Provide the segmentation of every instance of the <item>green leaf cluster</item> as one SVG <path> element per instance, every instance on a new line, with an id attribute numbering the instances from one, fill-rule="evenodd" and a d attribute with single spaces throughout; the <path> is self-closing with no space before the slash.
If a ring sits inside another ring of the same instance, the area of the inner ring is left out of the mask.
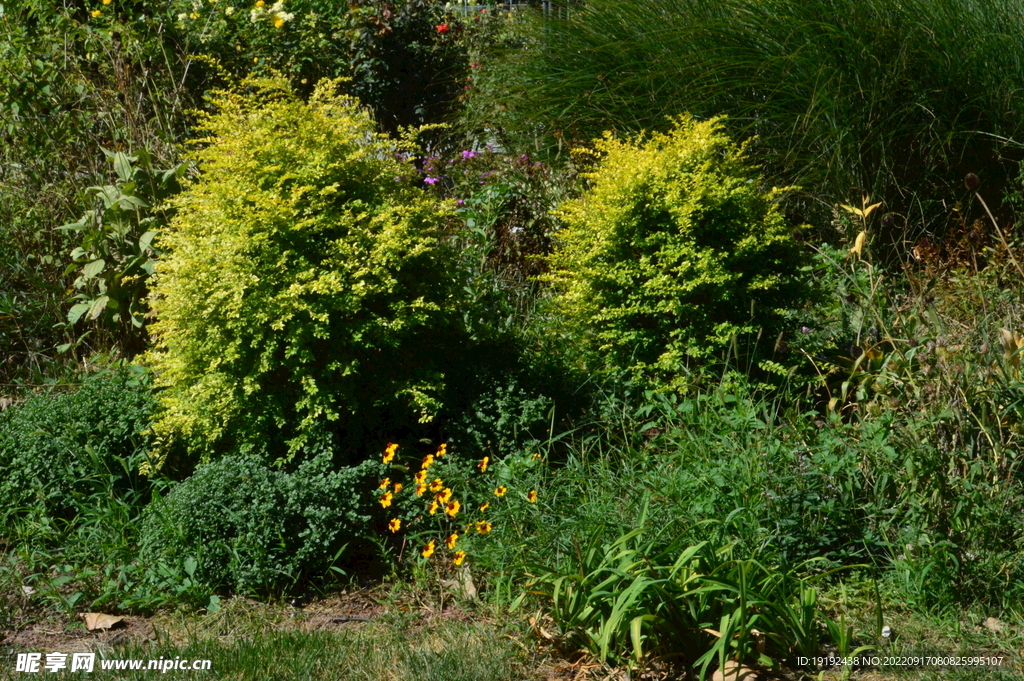
<path id="1" fill-rule="evenodd" d="M 161 408 L 153 427 L 166 455 L 172 442 L 183 442 L 189 454 L 209 458 L 217 449 L 247 451 L 283 442 L 293 454 L 314 431 L 345 429 L 375 407 L 412 413 L 425 422 L 439 409 L 444 377 L 442 368 L 460 334 L 455 313 L 458 284 L 445 265 L 452 259 L 439 240 L 440 228 L 452 207 L 430 198 L 419 188 L 407 148 L 376 133 L 372 119 L 354 100 L 336 93 L 337 82 L 323 81 L 306 104 L 281 80 L 248 80 L 244 91 L 216 93 L 212 101 L 214 112 L 205 117 L 196 158 L 201 172 L 172 203 L 177 212 L 161 241 L 166 256 L 159 262 L 151 304 L 157 320 L 151 327 L 156 343 L 145 359 L 156 372 Z"/>
<path id="2" fill-rule="evenodd" d="M 718 118 L 703 122 L 682 116 L 671 131 L 636 140 L 620 140 L 609 134 L 596 142 L 597 164 L 587 176 L 590 188 L 560 211 L 566 226 L 557 236 L 558 248 L 550 259 L 552 281 L 559 291 L 554 305 L 608 369 L 627 368 L 639 378 L 657 385 L 673 384 L 689 364 L 704 362 L 726 351 L 735 336 L 759 331 L 773 340 L 783 327 L 787 310 L 803 304 L 807 289 L 799 272 L 804 259 L 775 201 L 781 190 L 761 191 L 756 174 L 745 158 L 744 149 L 730 142 Z"/>

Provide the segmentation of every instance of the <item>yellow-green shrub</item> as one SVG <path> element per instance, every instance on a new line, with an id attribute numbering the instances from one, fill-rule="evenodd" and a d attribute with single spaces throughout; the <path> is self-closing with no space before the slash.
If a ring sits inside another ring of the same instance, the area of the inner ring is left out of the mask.
<path id="1" fill-rule="evenodd" d="M 197 141 L 200 175 L 173 201 L 177 214 L 160 240 L 166 255 L 159 264 L 151 304 L 157 320 L 151 328 L 157 343 L 146 360 L 156 372 L 161 408 L 153 427 L 163 447 L 184 441 L 189 452 L 207 458 L 218 449 L 248 450 L 285 441 L 292 454 L 325 423 L 339 429 L 370 409 L 410 410 L 425 419 L 436 409 L 448 332 L 456 326 L 448 301 L 454 297 L 455 279 L 445 270 L 446 256 L 438 241 L 438 229 L 448 209 L 417 188 L 414 168 L 406 158 L 408 150 L 378 134 L 371 119 L 354 100 L 336 94 L 337 82 L 321 82 L 306 105 L 280 80 L 252 80 L 241 91 L 216 93 L 201 128 L 207 135 Z"/>
<path id="2" fill-rule="evenodd" d="M 701 122 L 682 116 L 670 132 L 638 140 L 620 140 L 608 134 L 596 143 L 598 162 L 588 175 L 589 189 L 560 210 L 566 226 L 558 235 L 558 248 L 551 258 L 551 280 L 558 289 L 556 308 L 610 367 L 628 368 L 636 375 L 658 384 L 672 382 L 689 361 L 704 361 L 726 348 L 734 335 L 762 329 L 771 343 L 782 327 L 786 309 L 802 304 L 806 292 L 800 272 L 804 257 L 792 239 L 776 200 L 780 190 L 760 191 L 756 174 L 744 158 L 744 150 L 728 140 L 718 119 Z"/>

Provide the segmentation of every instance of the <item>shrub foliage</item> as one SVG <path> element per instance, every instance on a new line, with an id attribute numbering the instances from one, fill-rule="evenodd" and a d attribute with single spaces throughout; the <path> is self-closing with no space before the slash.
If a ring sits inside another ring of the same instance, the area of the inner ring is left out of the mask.
<path id="1" fill-rule="evenodd" d="M 162 390 L 155 432 L 165 445 L 184 435 L 190 451 L 208 456 L 217 442 L 246 451 L 268 442 L 287 441 L 293 453 L 314 429 L 386 403 L 408 407 L 425 419 L 435 410 L 443 377 L 437 365 L 455 324 L 449 305 L 454 285 L 437 233 L 447 210 L 413 185 L 414 169 L 402 148 L 376 133 L 371 118 L 352 99 L 335 94 L 335 83 L 322 82 L 306 105 L 280 81 L 251 81 L 247 92 L 216 94 L 196 158 L 202 173 L 173 203 L 178 212 L 161 241 L 167 255 L 158 265 L 153 297 L 155 348 L 147 355 Z"/>
<path id="2" fill-rule="evenodd" d="M 551 259 L 552 279 L 561 290 L 556 305 L 569 321 L 583 330 L 587 342 L 602 353 L 609 367 L 627 367 L 639 375 L 670 381 L 691 359 L 704 360 L 724 349 L 735 335 L 761 329 L 772 338 L 782 329 L 786 310 L 802 303 L 807 289 L 800 275 L 802 257 L 774 200 L 780 191 L 762 192 L 741 148 L 731 144 L 717 119 L 701 123 L 684 116 L 671 132 L 635 141 L 620 140 L 609 134 L 596 143 L 601 159 L 588 177 L 591 187 L 578 199 L 568 202 L 561 213 L 567 226 L 559 235 L 560 246 Z"/>

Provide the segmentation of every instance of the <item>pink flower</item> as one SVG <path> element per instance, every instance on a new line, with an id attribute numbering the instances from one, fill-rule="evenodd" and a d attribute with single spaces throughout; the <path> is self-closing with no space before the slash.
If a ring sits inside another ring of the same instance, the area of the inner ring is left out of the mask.
<path id="1" fill-rule="evenodd" d="M 430 177 L 429 176 L 424 179 L 425 184 L 426 183 L 432 185 L 438 182 L 440 178 Z"/>

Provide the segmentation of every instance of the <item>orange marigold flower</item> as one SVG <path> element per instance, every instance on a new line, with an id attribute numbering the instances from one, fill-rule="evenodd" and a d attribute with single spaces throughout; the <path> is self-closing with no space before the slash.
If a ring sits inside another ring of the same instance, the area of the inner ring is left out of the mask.
<path id="1" fill-rule="evenodd" d="M 428 509 L 429 514 L 432 515 L 436 514 L 436 513 L 440 507 L 440 505 L 436 499 L 432 501 Z"/>
<path id="2" fill-rule="evenodd" d="M 479 508 L 480 512 L 485 511 L 489 508 L 490 504 L 490 502 L 484 502 Z"/>
<path id="3" fill-rule="evenodd" d="M 507 491 L 507 486 L 500 486 L 494 490 L 494 494 L 498 497 L 504 497 Z"/>
<path id="4" fill-rule="evenodd" d="M 397 532 L 401 526 L 401 520 L 396 518 L 389 521 L 389 530 L 393 533 Z"/>
<path id="5" fill-rule="evenodd" d="M 453 563 L 457 566 L 461 566 L 464 561 L 466 557 L 466 553 L 461 550 L 455 552 L 453 559 Z"/>
<path id="6" fill-rule="evenodd" d="M 426 470 L 421 470 L 415 474 L 414 479 L 416 483 L 424 483 L 426 478 L 427 472 Z"/>
<path id="7" fill-rule="evenodd" d="M 400 493 L 404 487 L 401 483 L 395 483 L 394 488 L 394 494 L 396 495 Z"/>
<path id="8" fill-rule="evenodd" d="M 490 532 L 492 528 L 492 523 L 485 521 L 478 521 L 476 524 L 476 529 L 479 534 L 486 534 Z"/>
<path id="9" fill-rule="evenodd" d="M 422 550 L 421 554 L 424 558 L 428 558 L 432 556 L 435 551 L 435 540 L 431 539 L 428 543 Z"/>
<path id="10" fill-rule="evenodd" d="M 537 499 L 537 492 L 536 490 L 532 490 L 528 493 L 527 498 L 527 500 L 531 503 L 536 503 Z"/>
<path id="11" fill-rule="evenodd" d="M 417 497 L 422 497 L 427 489 L 427 485 L 425 484 L 421 483 L 416 485 L 415 492 Z"/>
<path id="12" fill-rule="evenodd" d="M 378 489 L 384 489 L 390 486 L 391 483 L 389 478 L 386 478 L 379 484 Z"/>
<path id="13" fill-rule="evenodd" d="M 440 478 L 436 478 L 430 485 L 430 490 L 433 492 L 438 492 L 440 491 L 445 487 L 443 482 Z"/>
<path id="14" fill-rule="evenodd" d="M 489 457 L 485 456 L 477 465 L 481 472 L 486 472 L 488 465 L 489 461 Z"/>
<path id="15" fill-rule="evenodd" d="M 458 513 L 461 507 L 460 502 L 456 500 L 452 500 L 447 503 L 445 507 L 445 513 L 451 517 L 455 517 Z"/>
<path id="16" fill-rule="evenodd" d="M 392 493 L 389 491 L 384 493 L 380 499 L 380 504 L 381 502 L 382 507 L 386 508 L 390 506 L 392 502 Z"/>
<path id="17" fill-rule="evenodd" d="M 458 534 L 453 532 L 451 535 L 449 535 L 445 541 L 445 543 L 448 549 L 453 549 L 457 543 L 459 536 Z"/>
<path id="18" fill-rule="evenodd" d="M 383 458 L 383 463 L 390 463 L 394 459 L 398 445 L 393 443 L 389 443 L 386 448 Z"/>

